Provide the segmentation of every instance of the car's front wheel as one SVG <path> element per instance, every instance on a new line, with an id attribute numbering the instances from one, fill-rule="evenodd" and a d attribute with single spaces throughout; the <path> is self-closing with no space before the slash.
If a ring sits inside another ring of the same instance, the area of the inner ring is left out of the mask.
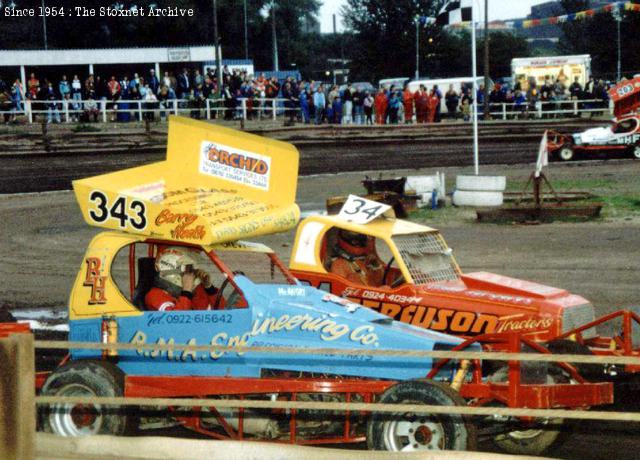
<path id="1" fill-rule="evenodd" d="M 633 146 L 632 145 L 631 151 L 633 158 L 638 159 L 640 159 L 640 143 L 638 143 Z"/>
<path id="2" fill-rule="evenodd" d="M 575 154 L 573 147 L 569 145 L 564 145 L 558 152 L 558 158 L 563 161 L 569 161 L 573 159 Z"/>
<path id="3" fill-rule="evenodd" d="M 122 435 L 131 430 L 136 418 L 122 409 L 98 404 L 90 404 L 56 403 L 43 408 L 40 414 L 44 430 L 62 436 L 78 436 L 104 434 L 113 435 Z M 124 385 L 124 375 L 121 370 L 111 363 L 94 361 L 72 361 L 53 372 L 44 385 L 41 395 L 48 396 L 77 397 L 115 397 L 123 395 Z"/>

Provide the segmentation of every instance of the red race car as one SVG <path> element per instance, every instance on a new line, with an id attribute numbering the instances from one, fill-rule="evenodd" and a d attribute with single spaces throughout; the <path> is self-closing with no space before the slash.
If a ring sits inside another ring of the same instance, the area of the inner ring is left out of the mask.
<path id="1" fill-rule="evenodd" d="M 640 159 L 640 116 L 637 111 L 640 106 L 640 76 L 631 80 L 623 81 L 609 91 L 609 95 L 614 104 L 615 118 L 612 125 L 589 129 L 581 133 L 571 134 L 565 134 L 553 131 L 548 132 L 548 152 L 562 161 L 572 160 L 578 154 L 594 152 L 615 151 L 623 150 L 629 152 L 635 159 Z"/>

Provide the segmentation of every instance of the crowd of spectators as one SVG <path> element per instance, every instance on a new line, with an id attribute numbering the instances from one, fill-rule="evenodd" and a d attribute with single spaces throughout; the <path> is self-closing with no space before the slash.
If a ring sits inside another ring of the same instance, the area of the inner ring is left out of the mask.
<path id="1" fill-rule="evenodd" d="M 119 78 L 114 75 L 104 78 L 92 74 L 82 80 L 77 74 L 70 78 L 63 74 L 56 84 L 46 78 L 40 80 L 32 72 L 25 85 L 18 79 L 9 85 L 0 78 L 0 108 L 7 122 L 23 112 L 25 100 L 31 100 L 34 110 L 41 110 L 47 122 L 61 122 L 61 110 L 65 107 L 73 121 L 96 121 L 102 108 L 109 109 L 109 120 L 125 122 L 133 118 L 153 120 L 159 115 L 162 119 L 176 104 L 194 118 L 222 116 L 226 119 L 262 117 L 273 110 L 273 99 L 280 99 L 278 106 L 283 107 L 287 122 L 346 124 L 438 123 L 443 117 L 470 119 L 473 100 L 472 89 L 464 85 L 456 90 L 453 84 L 443 92 L 436 84 L 431 88 L 422 85 L 415 91 L 410 91 L 408 83 L 402 88 L 396 86 L 382 87 L 375 91 L 359 85 L 346 84 L 341 87 L 311 80 L 296 80 L 291 77 L 280 83 L 275 77 L 267 78 L 263 73 L 255 77 L 243 71 L 230 70 L 225 66 L 223 70 L 223 83 L 220 87 L 213 68 L 203 74 L 197 69 L 191 70 L 186 68 L 176 75 L 166 70 L 160 77 L 151 68 L 147 75 L 125 75 Z M 517 82 L 514 87 L 498 84 L 493 85 L 488 96 L 491 113 L 500 113 L 505 103 L 513 117 L 525 117 L 558 109 L 563 101 L 585 101 L 598 100 L 603 108 L 608 107 L 607 92 L 610 84 L 591 78 L 583 88 L 577 77 L 568 87 L 559 79 L 548 76 L 539 88 L 533 79 L 525 85 Z M 484 102 L 484 85 L 480 85 L 476 96 L 480 107 Z M 593 108 L 585 103 L 580 108 Z"/>
<path id="2" fill-rule="evenodd" d="M 562 79 L 546 76 L 543 84 L 539 86 L 532 78 L 525 86 L 519 82 L 515 84 L 513 89 L 505 85 L 495 84 L 489 93 L 490 112 L 499 113 L 503 104 L 508 104 L 518 116 L 532 116 L 536 113 L 542 113 L 545 117 L 547 113 L 559 110 L 570 110 L 571 108 L 564 103 L 568 101 L 590 101 L 578 103 L 579 109 L 608 108 L 608 90 L 616 83 L 606 82 L 601 79 L 595 80 L 592 76 L 583 87 L 579 81 L 579 77 L 575 77 L 574 81 L 568 86 Z M 484 103 L 484 88 L 482 85 L 478 95 L 478 103 Z"/>

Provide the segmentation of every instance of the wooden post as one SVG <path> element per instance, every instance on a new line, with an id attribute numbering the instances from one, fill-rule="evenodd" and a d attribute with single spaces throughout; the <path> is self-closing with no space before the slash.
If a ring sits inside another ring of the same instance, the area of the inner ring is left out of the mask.
<path id="1" fill-rule="evenodd" d="M 2 368 L 0 375 L 0 458 L 8 460 L 34 459 L 34 444 L 36 425 L 35 394 L 35 371 L 33 334 L 17 333 L 5 338 L 0 338 L 0 361 Z"/>

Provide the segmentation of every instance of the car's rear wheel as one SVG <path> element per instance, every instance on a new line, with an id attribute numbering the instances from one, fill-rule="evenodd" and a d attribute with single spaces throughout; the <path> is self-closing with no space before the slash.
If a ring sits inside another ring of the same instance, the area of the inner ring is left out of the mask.
<path id="1" fill-rule="evenodd" d="M 538 418 L 529 424 L 520 424 L 517 419 L 500 418 L 495 423 L 505 423 L 504 432 L 491 437 L 491 441 L 496 448 L 505 453 L 515 455 L 541 455 L 558 447 L 565 441 L 567 437 L 563 418 Z M 490 382 L 508 382 L 508 367 L 502 367 L 489 377 Z M 547 384 L 557 383 L 560 376 L 554 375 L 547 375 Z"/>
<path id="2" fill-rule="evenodd" d="M 369 448 L 375 450 L 396 451 L 469 450 L 475 450 L 477 442 L 477 432 L 475 426 L 468 424 L 464 416 L 457 414 L 423 414 L 408 412 L 400 413 L 373 413 L 367 426 L 367 442 Z M 424 380 L 415 380 L 398 383 L 386 390 L 378 402 L 386 404 L 420 404 L 445 406 L 466 405 L 465 401 L 459 394 L 443 383 Z"/>
<path id="3" fill-rule="evenodd" d="M 638 159 L 640 159 L 640 143 L 633 145 L 631 151 L 633 158 Z"/>
<path id="4" fill-rule="evenodd" d="M 561 147 L 561 148 L 558 152 L 558 158 L 563 161 L 569 161 L 573 159 L 575 155 L 575 153 L 573 147 L 569 145 L 565 145 Z"/>
<path id="5" fill-rule="evenodd" d="M 62 436 L 78 436 L 102 434 L 115 435 L 123 435 L 132 429 L 136 419 L 130 414 L 125 413 L 125 409 L 97 404 L 87 404 L 57 403 L 44 407 L 41 412 L 41 419 L 44 430 Z M 121 370 L 111 363 L 94 361 L 74 361 L 57 369 L 47 380 L 42 390 L 42 394 L 46 396 L 77 397 L 112 397 L 123 396 L 124 386 L 124 376 Z"/>

